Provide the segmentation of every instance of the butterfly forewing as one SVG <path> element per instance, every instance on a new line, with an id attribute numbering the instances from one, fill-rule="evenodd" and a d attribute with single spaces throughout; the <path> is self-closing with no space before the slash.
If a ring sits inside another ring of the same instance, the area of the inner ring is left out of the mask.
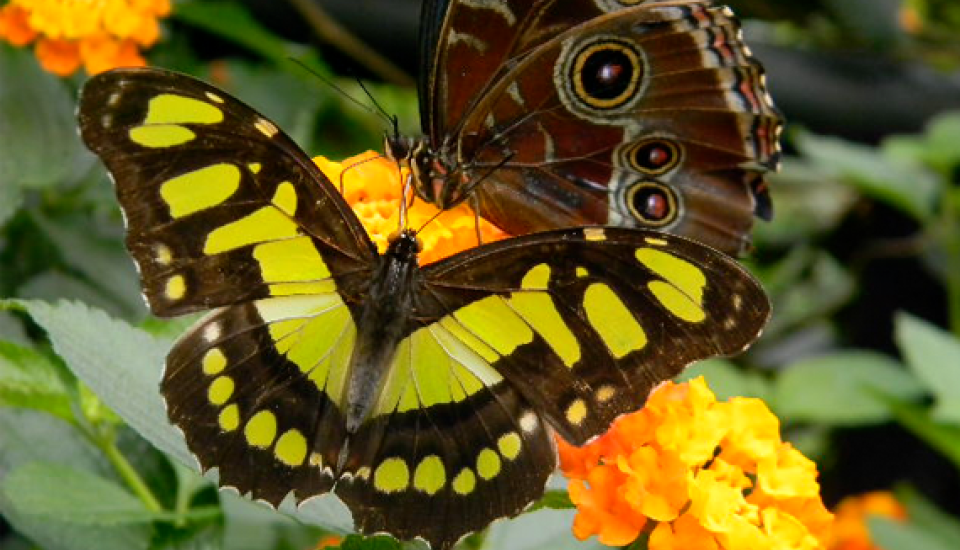
<path id="1" fill-rule="evenodd" d="M 448 190 L 427 200 L 462 200 L 474 192 L 481 214 L 512 234 L 591 223 L 646 227 L 692 237 L 733 254 L 747 250 L 753 215 L 769 219 L 771 208 L 762 174 L 778 165 L 781 118 L 766 90 L 763 71 L 743 44 L 739 24 L 728 10 L 702 2 L 591 0 L 545 1 L 497 0 L 482 3 L 452 0 L 442 27 L 428 26 L 439 38 L 429 79 L 420 84 L 429 110 L 424 119 L 435 161 L 444 167 L 429 177 L 442 179 Z"/>
<path id="2" fill-rule="evenodd" d="M 332 292 L 338 279 L 342 291 L 351 285 L 349 275 L 368 269 L 376 251 L 348 206 L 313 163 L 281 130 L 254 110 L 216 88 L 180 74 L 146 69 L 121 69 L 96 76 L 85 85 L 80 102 L 80 130 L 85 143 L 104 160 L 116 183 L 116 191 L 127 222 L 127 245 L 139 267 L 145 294 L 155 314 L 167 316 L 271 296 Z"/>

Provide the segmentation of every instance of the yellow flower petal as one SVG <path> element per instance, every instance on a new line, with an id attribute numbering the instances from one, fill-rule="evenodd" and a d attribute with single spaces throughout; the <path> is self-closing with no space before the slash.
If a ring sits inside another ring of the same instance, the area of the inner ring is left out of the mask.
<path id="1" fill-rule="evenodd" d="M 757 469 L 758 484 L 765 494 L 778 498 L 801 497 L 812 497 L 819 494 L 819 485 L 816 480 L 817 474 L 816 465 L 801 453 L 788 444 L 784 444 L 778 450 L 777 455 L 760 460 Z"/>

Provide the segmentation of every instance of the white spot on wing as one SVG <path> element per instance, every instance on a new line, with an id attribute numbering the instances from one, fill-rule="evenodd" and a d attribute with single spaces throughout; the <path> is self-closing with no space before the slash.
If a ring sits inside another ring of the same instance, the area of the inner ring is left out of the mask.
<path id="1" fill-rule="evenodd" d="M 462 43 L 481 53 L 485 52 L 487 48 L 487 44 L 481 40 L 471 35 L 463 33 L 459 33 L 451 30 L 448 36 L 447 46 L 450 47 L 458 43 Z"/>
<path id="2" fill-rule="evenodd" d="M 216 341 L 220 338 L 221 332 L 221 328 L 220 323 L 216 322 L 211 322 L 204 328 L 203 333 L 203 339 L 209 343 Z"/>
<path id="3" fill-rule="evenodd" d="M 527 433 L 530 433 L 536 430 L 539 424 L 536 414 L 531 411 L 526 411 L 521 415 L 519 423 L 522 430 Z"/>
<path id="4" fill-rule="evenodd" d="M 492 11 L 497 14 L 503 17 L 509 26 L 514 26 L 517 21 L 515 14 L 510 10 L 506 1 L 502 0 L 461 0 L 461 4 L 468 7 L 476 9 Z"/>

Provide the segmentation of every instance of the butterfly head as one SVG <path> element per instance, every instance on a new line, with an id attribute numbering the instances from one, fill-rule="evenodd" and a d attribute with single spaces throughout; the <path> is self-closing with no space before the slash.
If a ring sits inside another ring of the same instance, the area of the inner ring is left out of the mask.
<path id="1" fill-rule="evenodd" d="M 423 244 L 416 231 L 405 228 L 395 232 L 388 236 L 388 247 L 385 255 L 398 259 L 411 260 L 415 258 L 423 249 Z"/>

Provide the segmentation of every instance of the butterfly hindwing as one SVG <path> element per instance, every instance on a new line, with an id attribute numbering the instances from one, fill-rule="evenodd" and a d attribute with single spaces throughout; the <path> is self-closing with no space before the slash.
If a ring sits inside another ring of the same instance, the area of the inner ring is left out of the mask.
<path id="1" fill-rule="evenodd" d="M 640 407 L 652 387 L 675 376 L 691 362 L 713 356 L 739 353 L 757 337 L 769 314 L 769 303 L 761 286 L 739 264 L 723 254 L 688 240 L 654 232 L 595 227 L 539 233 L 475 249 L 425 268 L 426 286 L 422 309 L 441 317 L 439 322 L 487 360 L 500 376 L 519 389 L 565 439 L 577 445 L 603 432 L 613 418 Z"/>
<path id="2" fill-rule="evenodd" d="M 556 461 L 550 434 L 554 431 L 578 445 L 604 432 L 614 418 L 641 407 L 650 391 L 694 360 L 739 352 L 757 336 L 769 315 L 769 304 L 759 284 L 730 258 L 692 241 L 648 231 L 593 227 L 529 235 L 476 248 L 423 268 L 423 282 L 415 298 L 408 336 L 402 340 L 378 395 L 373 414 L 353 438 L 347 457 L 349 475 L 337 488 L 364 530 L 416 534 L 441 545 L 495 518 L 514 515 L 539 494 Z"/>
<path id="3" fill-rule="evenodd" d="M 271 122 L 241 102 L 200 81 L 177 73 L 146 69 L 121 69 L 95 76 L 84 87 L 79 108 L 81 134 L 88 146 L 104 160 L 116 183 L 116 191 L 127 221 L 127 245 L 138 265 L 145 294 L 155 314 L 169 316 L 272 296 L 332 291 L 339 276 L 367 268 L 376 252 L 355 216 L 311 160 Z M 341 291 L 350 284 L 340 280 Z"/>
<path id="4" fill-rule="evenodd" d="M 270 298 L 223 308 L 213 312 L 177 341 L 169 354 L 162 387 L 171 421 L 180 426 L 204 470 L 218 467 L 220 483 L 276 506 L 292 490 L 298 501 L 329 491 L 336 480 L 335 467 L 346 436 L 341 411 L 343 376 L 354 341 L 355 328 L 347 308 L 336 293 L 323 295 Z"/>

